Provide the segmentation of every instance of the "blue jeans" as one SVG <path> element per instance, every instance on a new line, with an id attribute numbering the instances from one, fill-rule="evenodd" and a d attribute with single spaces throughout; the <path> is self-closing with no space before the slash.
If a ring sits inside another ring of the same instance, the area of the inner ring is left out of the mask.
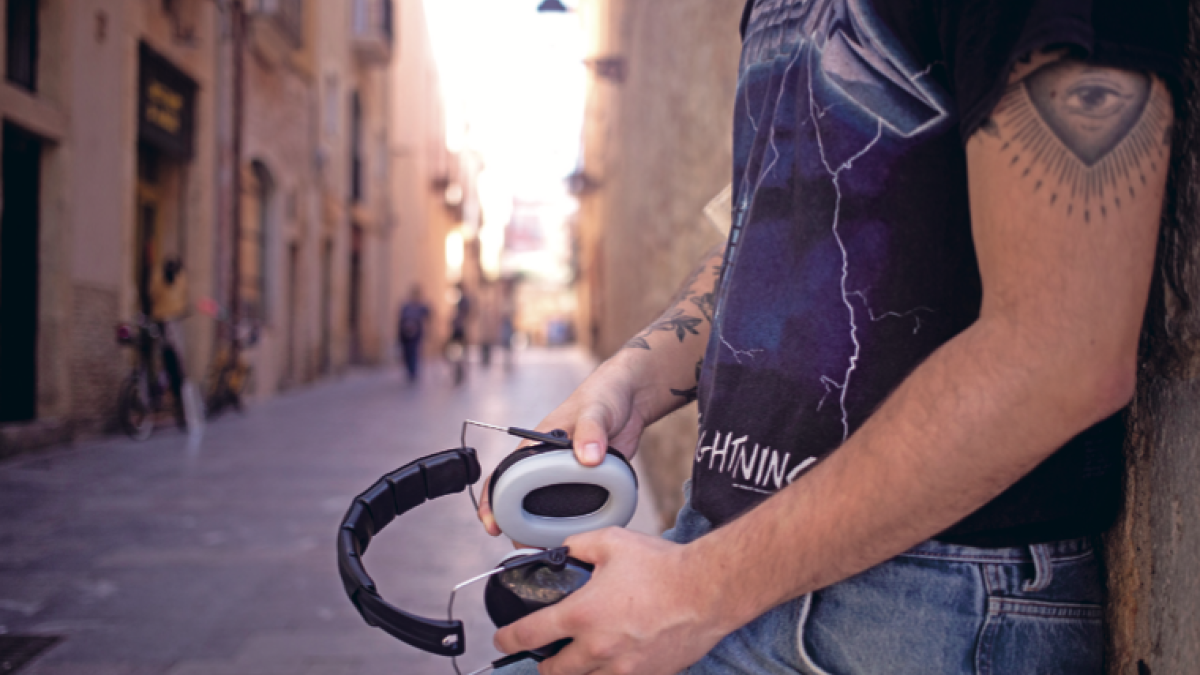
<path id="1" fill-rule="evenodd" d="M 1096 674 L 1103 672 L 1103 578 L 1092 539 L 1078 539 L 1024 547 L 982 549 L 930 541 L 847 580 L 780 605 L 725 638 L 700 661 L 684 671 L 689 675 L 747 674 L 764 675 L 913 675 L 969 674 L 973 675 Z M 681 510 L 675 527 L 663 537 L 684 544 L 712 530 L 710 523 L 687 502 Z M 501 672 L 510 675 L 534 673 L 533 663 L 523 663 Z"/>

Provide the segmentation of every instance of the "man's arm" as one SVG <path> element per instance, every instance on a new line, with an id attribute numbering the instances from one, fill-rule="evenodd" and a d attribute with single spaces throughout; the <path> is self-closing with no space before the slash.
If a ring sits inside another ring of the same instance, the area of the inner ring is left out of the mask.
<path id="1" fill-rule="evenodd" d="M 573 635 L 575 642 L 540 667 L 543 675 L 574 673 L 673 673 L 698 659 L 721 637 L 779 603 L 836 582 L 894 556 L 952 525 L 1006 489 L 1077 433 L 1126 405 L 1134 389 L 1138 335 L 1151 277 L 1169 150 L 1171 98 L 1161 82 L 1145 74 L 1039 57 L 1021 69 L 990 122 L 967 143 L 972 222 L 984 293 L 980 320 L 929 357 L 837 452 L 784 490 L 730 524 L 684 547 L 610 529 L 568 539 L 573 555 L 598 564 L 591 582 L 568 599 L 497 633 L 497 646 L 509 653 Z"/>
<path id="2" fill-rule="evenodd" d="M 536 431 L 563 429 L 571 435 L 578 460 L 587 465 L 597 465 L 604 459 L 604 447 L 611 446 L 632 457 L 645 426 L 695 399 L 702 359 L 711 329 L 715 289 L 720 273 L 725 247 L 723 243 L 709 250 L 672 299 L 662 315 L 625 344 L 616 354 L 603 364 L 560 406 L 538 424 Z M 500 533 L 492 515 L 486 490 L 480 501 L 479 516 L 487 531 L 494 536 Z"/>
<path id="3" fill-rule="evenodd" d="M 682 405 L 695 400 L 701 364 L 712 327 L 716 288 L 721 272 L 726 244 L 722 242 L 709 250 L 669 303 L 668 308 L 660 317 L 627 342 L 614 358 L 624 359 L 635 368 L 651 368 L 657 377 L 647 383 L 647 408 L 652 417 L 648 423 L 658 419 Z"/>

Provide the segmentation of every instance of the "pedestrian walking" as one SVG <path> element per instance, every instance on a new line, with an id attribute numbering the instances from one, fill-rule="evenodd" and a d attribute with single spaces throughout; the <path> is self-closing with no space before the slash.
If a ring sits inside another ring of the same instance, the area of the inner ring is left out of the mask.
<path id="1" fill-rule="evenodd" d="M 198 396 L 197 392 L 191 390 L 183 364 L 183 334 L 178 323 L 189 314 L 189 292 L 186 273 L 181 258 L 171 257 L 164 260 L 160 268 L 150 275 L 148 282 L 148 318 L 157 328 L 160 339 L 158 343 L 162 365 L 167 375 L 170 389 L 174 398 L 177 423 L 182 428 L 189 428 L 199 423 L 199 411 L 185 397 Z"/>
<path id="2" fill-rule="evenodd" d="M 454 381 L 456 385 L 461 384 L 465 378 L 465 364 L 467 356 L 467 327 L 471 303 L 464 286 L 461 282 L 457 285 L 458 297 L 450 327 L 451 335 L 446 345 L 445 352 L 447 359 L 452 363 L 454 372 Z"/>
<path id="3" fill-rule="evenodd" d="M 423 301 L 421 287 L 415 284 L 411 289 L 409 298 L 402 306 L 399 313 L 398 328 L 398 338 L 409 382 L 414 382 L 418 379 L 421 344 L 424 335 L 425 325 L 429 319 L 430 310 L 427 304 Z"/>

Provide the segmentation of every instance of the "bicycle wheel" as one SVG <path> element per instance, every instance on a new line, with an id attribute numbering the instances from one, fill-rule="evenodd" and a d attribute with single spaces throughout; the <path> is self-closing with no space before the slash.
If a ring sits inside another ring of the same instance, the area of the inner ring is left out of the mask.
<path id="1" fill-rule="evenodd" d="M 233 390 L 234 394 L 233 405 L 236 410 L 240 413 L 245 413 L 245 394 L 248 382 L 252 374 L 252 368 L 247 365 L 242 365 L 239 369 L 238 375 L 236 379 L 236 389 Z"/>
<path id="2" fill-rule="evenodd" d="M 146 388 L 143 384 L 143 377 L 136 373 L 128 377 L 122 385 L 118 400 L 118 419 L 123 431 L 134 440 L 143 441 L 149 438 L 153 431 L 154 425 L 154 416 L 152 407 L 149 402 Z"/>
<path id="3" fill-rule="evenodd" d="M 229 402 L 228 388 L 225 381 L 222 371 L 217 371 L 212 378 L 205 407 L 205 417 L 210 420 L 214 419 L 220 415 Z"/>

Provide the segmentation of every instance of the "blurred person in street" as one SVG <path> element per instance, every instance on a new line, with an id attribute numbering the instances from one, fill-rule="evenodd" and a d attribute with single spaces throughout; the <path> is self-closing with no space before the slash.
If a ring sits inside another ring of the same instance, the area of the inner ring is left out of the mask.
<path id="1" fill-rule="evenodd" d="M 1100 673 L 1103 668 L 1103 581 L 1096 536 L 1113 522 L 1120 498 L 1124 409 L 1133 394 L 1139 366 L 1139 340 L 1162 328 L 1142 316 L 1161 316 L 1161 293 L 1148 305 L 1150 289 L 1178 272 L 1156 262 L 1186 16 L 1186 4 L 979 0 L 760 0 L 747 3 L 734 119 L 733 224 L 728 243 L 709 253 L 665 313 L 610 358 L 536 428 L 569 431 L 580 463 L 598 465 L 607 445 L 632 456 L 647 425 L 698 397 L 701 426 L 685 505 L 664 540 L 614 528 L 568 538 L 571 555 L 597 565 L 590 582 L 565 600 L 498 631 L 494 643 L 507 654 L 570 638 L 574 641 L 537 668 L 542 675 L 637 673 Z M 490 534 L 499 534 L 484 494 L 479 514 Z M 533 672 L 529 661 L 501 672 Z"/>
<path id="2" fill-rule="evenodd" d="M 455 384 L 461 384 L 465 378 L 468 340 L 468 324 L 471 312 L 471 301 L 462 282 L 456 285 L 457 296 L 454 313 L 451 318 L 450 331 L 450 336 L 445 349 L 446 356 L 453 366 Z"/>
<path id="3" fill-rule="evenodd" d="M 485 369 L 490 368 L 492 357 L 493 348 L 499 344 L 501 339 L 500 294 L 500 284 L 494 283 L 484 283 L 481 289 L 477 321 L 477 341 L 480 352 L 480 363 Z"/>
<path id="4" fill-rule="evenodd" d="M 399 313 L 397 334 L 407 375 L 409 382 L 416 382 L 419 376 L 419 363 L 421 355 L 421 347 L 426 326 L 431 314 L 429 306 L 423 301 L 421 288 L 419 284 L 415 284 L 411 287 L 409 298 L 401 307 Z"/>
<path id="5" fill-rule="evenodd" d="M 179 426 L 185 427 L 189 425 L 187 405 L 184 400 L 184 389 L 186 377 L 181 356 L 183 351 L 182 334 L 178 327 L 178 322 L 187 316 L 190 310 L 187 277 L 182 261 L 176 256 L 164 259 L 159 269 L 149 275 L 148 306 L 148 319 L 157 327 L 160 337 L 158 342 L 163 367 L 167 374 L 170 388 L 176 403 L 176 415 Z"/>
<path id="6" fill-rule="evenodd" d="M 502 280 L 499 284 L 497 302 L 498 306 L 498 344 L 503 351 L 504 366 L 506 370 L 511 370 L 515 364 L 514 354 L 516 335 L 515 325 L 516 305 L 516 278 L 509 277 Z"/>

